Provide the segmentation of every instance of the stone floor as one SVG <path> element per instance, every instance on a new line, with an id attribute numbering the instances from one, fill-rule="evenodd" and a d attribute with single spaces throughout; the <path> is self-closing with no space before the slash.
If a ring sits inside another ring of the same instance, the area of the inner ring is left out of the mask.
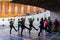
<path id="1" fill-rule="evenodd" d="M 37 36 L 39 31 L 37 31 L 33 29 L 32 29 L 31 34 L 30 36 L 27 29 L 26 28 L 23 32 L 23 37 L 20 36 L 20 31 L 19 33 L 14 31 L 15 30 L 12 30 L 12 34 L 10 36 L 9 32 L 9 28 L 5 28 L 7 29 L 3 28 L 3 30 L 1 27 L 0 30 L 0 40 L 60 40 L 60 33 L 56 32 L 52 32 L 51 34 L 48 33 L 43 30 L 39 38 L 38 36 Z"/>

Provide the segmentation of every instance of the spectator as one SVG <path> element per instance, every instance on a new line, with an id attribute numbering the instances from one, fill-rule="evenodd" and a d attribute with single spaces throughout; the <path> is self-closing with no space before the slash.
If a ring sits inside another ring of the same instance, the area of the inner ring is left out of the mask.
<path id="1" fill-rule="evenodd" d="M 54 24 L 55 28 L 54 26 L 54 32 L 57 32 L 57 29 L 59 25 L 59 23 L 57 19 L 54 20 Z"/>

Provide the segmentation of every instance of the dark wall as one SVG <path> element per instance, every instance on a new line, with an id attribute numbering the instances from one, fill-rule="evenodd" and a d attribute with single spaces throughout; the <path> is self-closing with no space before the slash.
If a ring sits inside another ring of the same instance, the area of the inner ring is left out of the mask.
<path id="1" fill-rule="evenodd" d="M 16 3 L 20 4 L 31 5 L 44 8 L 49 10 L 52 11 L 60 11 L 60 0 L 13 0 L 12 3 Z"/>

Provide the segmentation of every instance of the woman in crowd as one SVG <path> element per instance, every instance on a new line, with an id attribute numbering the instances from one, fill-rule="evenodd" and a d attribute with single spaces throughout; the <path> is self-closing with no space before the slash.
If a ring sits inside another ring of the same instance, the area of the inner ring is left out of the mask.
<path id="1" fill-rule="evenodd" d="M 48 33 L 52 33 L 48 30 L 48 23 L 49 23 L 47 19 L 47 17 L 44 22 L 44 27 L 45 31 L 50 32 Z"/>

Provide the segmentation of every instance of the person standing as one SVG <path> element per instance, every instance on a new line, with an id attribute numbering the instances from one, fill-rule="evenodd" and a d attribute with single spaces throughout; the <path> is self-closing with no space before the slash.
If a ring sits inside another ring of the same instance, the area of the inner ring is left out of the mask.
<path id="1" fill-rule="evenodd" d="M 13 22 L 12 17 L 10 23 L 9 21 L 10 25 L 9 24 L 10 28 L 10 33 L 11 35 L 12 27 L 17 33 L 17 31 L 14 26 L 14 20 Z"/>
<path id="2" fill-rule="evenodd" d="M 54 23 L 55 29 L 54 27 L 54 32 L 57 32 L 57 29 L 59 25 L 59 23 L 57 19 L 55 19 Z"/>

